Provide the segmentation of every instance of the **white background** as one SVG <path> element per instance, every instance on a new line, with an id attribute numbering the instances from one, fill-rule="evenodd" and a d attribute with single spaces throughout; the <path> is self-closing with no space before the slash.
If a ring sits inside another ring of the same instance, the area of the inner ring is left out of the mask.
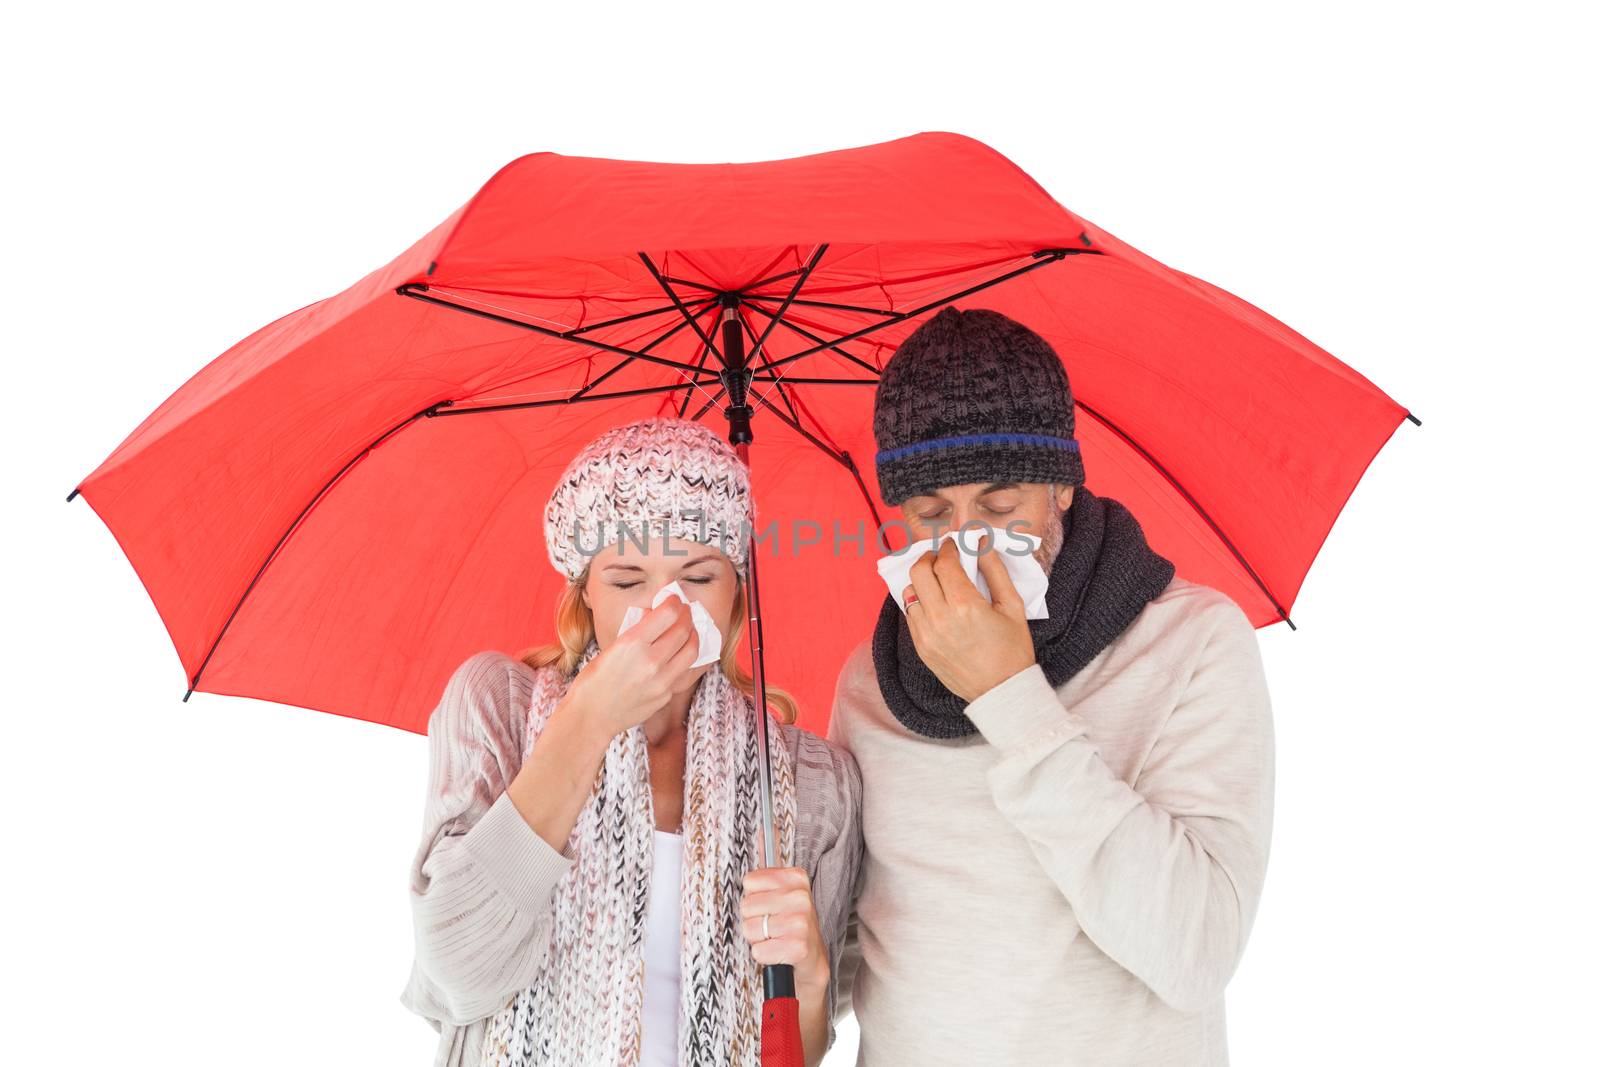
<path id="1" fill-rule="evenodd" d="M 1595 1054 L 1595 774 L 1593 444 L 1596 272 L 1593 35 L 1571 21 L 1578 4 L 963 5 L 743 4 L 712 8 L 598 6 L 579 16 L 515 4 L 30 5 L 6 16 L 3 199 L 7 648 L 3 966 L 6 1063 L 426 1064 L 435 1035 L 397 1003 L 411 957 L 404 874 L 417 838 L 425 774 L 423 737 L 302 709 L 200 693 L 183 704 L 184 675 L 157 615 L 106 528 L 67 492 L 192 372 L 263 323 L 339 290 L 389 259 L 462 203 L 504 162 L 532 150 L 686 162 L 766 160 L 944 129 L 979 137 L 1016 161 L 1066 206 L 1158 258 L 1256 302 L 1368 376 L 1424 421 L 1400 426 L 1337 522 L 1293 609 L 1300 631 L 1261 631 L 1278 728 L 1277 822 L 1262 909 L 1227 1001 L 1235 1065 L 1575 1063 Z M 849 1027 L 828 1064 L 854 1062 Z"/>

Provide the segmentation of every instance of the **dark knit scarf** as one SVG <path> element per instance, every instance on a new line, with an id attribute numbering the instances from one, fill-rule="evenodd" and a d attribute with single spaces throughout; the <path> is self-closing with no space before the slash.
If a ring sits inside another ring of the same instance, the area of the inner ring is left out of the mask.
<path id="1" fill-rule="evenodd" d="M 1064 542 L 1049 572 L 1046 599 L 1050 618 L 1028 621 L 1035 655 L 1052 687 L 1058 687 L 1092 660 L 1133 622 L 1147 603 L 1163 591 L 1176 573 L 1173 563 L 1151 549 L 1135 516 L 1117 500 L 1096 495 L 1080 484 L 1063 516 Z M 946 739 L 968 736 L 977 730 L 965 713 L 966 702 L 946 688 L 917 655 L 905 616 L 892 596 L 886 596 L 874 631 L 872 649 L 880 689 L 891 712 L 907 729 L 926 737 Z"/>

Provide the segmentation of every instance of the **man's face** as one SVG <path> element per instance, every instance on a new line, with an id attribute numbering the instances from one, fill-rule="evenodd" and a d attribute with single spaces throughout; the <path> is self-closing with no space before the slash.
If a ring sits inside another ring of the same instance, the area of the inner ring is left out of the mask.
<path id="1" fill-rule="evenodd" d="M 1048 573 L 1064 539 L 1060 514 L 1070 505 L 1075 487 L 1036 483 L 1003 483 L 975 483 L 950 486 L 906 499 L 899 507 L 915 541 L 942 536 L 945 532 L 984 525 L 1039 537 L 1042 543 L 1034 555 Z"/>

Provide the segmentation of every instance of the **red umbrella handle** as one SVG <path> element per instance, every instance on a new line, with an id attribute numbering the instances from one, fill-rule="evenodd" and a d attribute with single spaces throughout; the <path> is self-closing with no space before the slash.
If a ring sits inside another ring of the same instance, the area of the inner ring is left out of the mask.
<path id="1" fill-rule="evenodd" d="M 798 1000 L 793 996 L 768 997 L 763 1006 L 761 1036 L 761 1067 L 804 1067 L 805 1061 L 799 1025 Z"/>

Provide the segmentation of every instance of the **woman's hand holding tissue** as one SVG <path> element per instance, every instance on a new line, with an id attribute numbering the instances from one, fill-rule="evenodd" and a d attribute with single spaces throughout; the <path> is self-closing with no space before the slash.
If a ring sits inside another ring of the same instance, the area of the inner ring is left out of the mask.
<path id="1" fill-rule="evenodd" d="M 604 735 L 605 743 L 617 734 L 643 723 L 669 703 L 674 686 L 690 667 L 699 653 L 699 642 L 688 602 L 670 597 L 643 614 L 639 621 L 617 636 L 577 674 L 563 703 L 572 703 L 578 717 Z"/>
<path id="2" fill-rule="evenodd" d="M 910 569 L 911 588 L 916 600 L 906 610 L 907 624 L 919 657 L 950 691 L 969 703 L 1035 662 L 1032 638 L 1027 622 L 1024 603 L 986 533 L 977 563 L 994 601 L 986 600 L 962 569 L 955 539 L 943 542 L 935 553 L 924 554 Z"/>
<path id="3" fill-rule="evenodd" d="M 675 598 L 649 611 L 626 633 L 613 640 L 578 673 L 506 791 L 528 825 L 548 843 L 571 859 L 570 834 L 591 791 L 611 740 L 668 705 L 674 684 L 682 679 L 698 649 L 689 606 Z"/>

